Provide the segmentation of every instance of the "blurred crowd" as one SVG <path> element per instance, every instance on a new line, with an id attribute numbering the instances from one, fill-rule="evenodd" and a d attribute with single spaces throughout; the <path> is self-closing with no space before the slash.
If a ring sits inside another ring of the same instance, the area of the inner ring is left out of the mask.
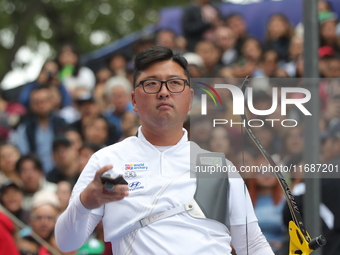
<path id="1" fill-rule="evenodd" d="M 105 64 L 94 71 L 79 64 L 79 53 L 70 43 L 59 48 L 56 59 L 46 61 L 36 79 L 20 87 L 16 96 L 6 97 L 3 90 L 0 95 L 0 205 L 10 212 L 10 218 L 0 212 L 0 229 L 4 240 L 0 240 L 0 254 L 49 254 L 52 249 L 62 254 L 55 245 L 53 233 L 54 225 L 59 214 L 66 209 L 74 184 L 92 154 L 103 147 L 118 142 L 127 137 L 135 135 L 140 124 L 138 115 L 133 111 L 130 94 L 133 89 L 133 60 L 119 51 L 110 56 Z M 219 13 L 219 9 L 207 0 L 198 0 L 185 8 L 182 20 L 184 35 L 180 36 L 169 30 L 160 30 L 151 38 L 141 38 L 133 47 L 133 55 L 142 50 L 156 44 L 164 45 L 187 58 L 191 78 L 233 79 L 247 77 L 268 79 L 266 86 L 260 86 L 254 93 L 254 109 L 267 109 L 271 108 L 271 86 L 285 86 L 279 83 L 272 84 L 270 78 L 303 78 L 303 24 L 294 27 L 284 15 L 279 13 L 272 15 L 268 21 L 265 38 L 258 40 L 248 34 L 245 20 L 241 13 L 234 13 L 224 17 Z M 320 162 L 338 165 L 340 160 L 340 79 L 340 57 L 340 27 L 338 16 L 327 1 L 318 1 L 320 42 L 319 55 L 319 69 L 321 80 L 319 87 L 321 103 L 320 125 L 321 141 Z M 272 175 L 246 178 L 247 184 L 261 228 L 276 254 L 283 254 L 287 246 L 287 222 L 290 217 L 284 217 L 285 199 L 277 181 Z M 236 167 L 267 164 L 248 137 L 237 128 L 221 126 L 212 129 L 210 122 L 190 120 L 188 116 L 187 126 L 191 139 L 207 150 L 223 152 Z M 273 128 L 268 125 L 254 129 L 256 135 L 278 165 L 303 165 L 303 154 L 304 146 L 302 118 L 294 107 L 287 112 L 290 118 L 299 119 L 297 127 L 287 128 L 275 124 Z M 89 241 L 79 250 L 69 254 L 111 254 L 110 244 L 104 243 L 102 230 L 100 224 Z M 295 196 L 304 195 L 303 173 L 286 176 Z M 340 224 L 328 224 L 321 214 L 323 222 L 323 232 L 335 235 L 340 231 Z M 223 99 L 225 114 L 231 118 L 231 97 L 227 93 Z M 340 210 L 327 198 L 321 203 L 334 214 Z M 18 233 L 15 229 L 13 216 L 25 225 Z M 282 119 L 279 109 L 269 117 L 273 119 Z M 327 194 L 327 187 L 335 187 L 326 182 L 322 184 L 323 193 Z M 329 255 L 340 253 L 340 247 L 336 247 Z"/>

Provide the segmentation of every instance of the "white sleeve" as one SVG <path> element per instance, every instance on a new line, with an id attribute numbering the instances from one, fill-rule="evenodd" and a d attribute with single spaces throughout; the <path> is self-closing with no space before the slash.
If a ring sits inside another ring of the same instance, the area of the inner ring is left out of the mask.
<path id="1" fill-rule="evenodd" d="M 242 225 L 231 225 L 230 228 L 232 238 L 231 242 L 236 251 L 237 255 L 245 255 L 249 254 L 254 255 L 274 255 L 274 254 L 269 244 L 266 239 L 262 233 L 260 228 L 257 222 L 252 222 L 247 224 L 247 229 L 246 224 Z"/>
<path id="2" fill-rule="evenodd" d="M 80 248 L 87 240 L 103 216 L 103 206 L 92 210 L 90 210 L 84 207 L 80 200 L 80 195 L 81 193 L 93 179 L 96 172 L 101 167 L 98 163 L 98 159 L 95 154 L 90 159 L 80 176 L 76 184 L 73 189 L 69 204 L 66 210 L 58 218 L 55 228 L 55 236 L 57 244 L 60 250 L 64 252 L 69 252 Z"/>
<path id="3" fill-rule="evenodd" d="M 87 240 L 99 222 L 102 218 L 102 216 L 91 212 L 93 211 L 86 208 L 82 205 L 79 194 L 74 200 L 68 207 L 65 212 L 60 215 L 57 221 L 55 228 L 55 234 L 56 242 L 59 248 L 63 252 L 69 252 L 80 248 Z"/>

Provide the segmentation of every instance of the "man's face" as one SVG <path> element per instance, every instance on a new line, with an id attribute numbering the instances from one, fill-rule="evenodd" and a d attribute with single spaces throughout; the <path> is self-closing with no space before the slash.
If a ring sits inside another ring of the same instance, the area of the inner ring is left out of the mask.
<path id="1" fill-rule="evenodd" d="M 43 175 L 41 171 L 35 168 L 34 162 L 30 160 L 26 160 L 24 161 L 23 161 L 20 167 L 20 173 L 19 175 L 23 183 L 24 189 L 27 192 L 32 193 L 37 191 L 38 190 L 40 181 Z"/>
<path id="2" fill-rule="evenodd" d="M 33 231 L 39 235 L 42 238 L 46 240 L 50 235 L 54 229 L 55 225 L 58 214 L 58 210 L 51 205 L 47 204 L 46 205 L 42 205 L 34 209 L 31 213 L 30 225 L 31 225 Z"/>
<path id="3" fill-rule="evenodd" d="M 1 196 L 2 198 L 2 203 L 9 211 L 13 212 L 17 212 L 21 207 L 21 205 L 23 201 L 23 192 L 16 188 L 17 187 L 9 186 L 11 187 L 7 187 Z"/>
<path id="4" fill-rule="evenodd" d="M 161 90 L 156 94 L 148 94 L 144 92 L 142 85 L 139 85 L 132 93 L 132 102 L 135 110 L 139 115 L 143 126 L 145 125 L 153 128 L 160 127 L 164 125 L 173 126 L 180 125 L 182 126 L 186 116 L 191 107 L 191 102 L 193 95 L 193 90 L 191 90 L 189 86 L 185 85 L 184 91 L 180 93 L 171 93 L 163 83 Z M 178 78 L 187 79 L 183 69 L 179 64 L 171 60 L 165 60 L 167 61 L 158 62 L 151 65 L 140 73 L 134 86 L 143 80 L 152 79 L 158 79 L 164 81 L 173 78 Z"/>
<path id="5" fill-rule="evenodd" d="M 340 143 L 339 139 L 331 137 L 328 137 L 324 142 L 322 146 L 322 162 L 330 160 L 339 156 L 340 150 Z"/>
<path id="6" fill-rule="evenodd" d="M 51 94 L 49 89 L 40 89 L 42 90 L 37 90 L 32 92 L 30 98 L 30 107 L 33 113 L 39 116 L 40 117 L 46 117 L 52 110 L 53 106 L 51 98 Z"/>
<path id="7" fill-rule="evenodd" d="M 73 147 L 61 144 L 57 146 L 56 147 L 53 152 L 53 158 L 55 162 L 55 164 L 60 168 L 60 172 L 61 171 L 65 170 L 63 169 L 69 167 L 77 157 L 76 158 L 76 153 Z"/>
<path id="8" fill-rule="evenodd" d="M 124 88 L 125 87 L 119 86 L 112 88 L 111 93 L 110 103 L 114 106 L 115 110 L 115 112 L 119 114 L 125 112 L 127 104 L 129 103 L 129 98 L 128 94 Z"/>

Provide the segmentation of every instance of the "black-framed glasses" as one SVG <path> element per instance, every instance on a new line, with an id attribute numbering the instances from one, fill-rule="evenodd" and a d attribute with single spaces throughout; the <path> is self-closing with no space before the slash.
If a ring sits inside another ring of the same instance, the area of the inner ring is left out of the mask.
<path id="1" fill-rule="evenodd" d="M 163 84 L 165 84 L 167 89 L 172 93 L 180 93 L 184 91 L 186 83 L 187 84 L 189 85 L 188 80 L 179 78 L 174 78 L 163 81 L 156 79 L 141 80 L 135 87 L 136 88 L 140 85 L 144 86 L 143 87 L 144 92 L 148 94 L 154 94 L 158 93 L 161 89 Z"/>

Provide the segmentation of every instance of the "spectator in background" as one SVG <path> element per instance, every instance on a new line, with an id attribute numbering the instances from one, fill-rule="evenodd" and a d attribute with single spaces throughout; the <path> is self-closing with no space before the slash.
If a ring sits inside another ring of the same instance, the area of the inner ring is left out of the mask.
<path id="1" fill-rule="evenodd" d="M 108 65 L 109 69 L 113 72 L 113 75 L 124 77 L 126 76 L 126 69 L 128 61 L 127 57 L 123 54 L 119 53 L 112 55 L 109 60 Z"/>
<path id="2" fill-rule="evenodd" d="M 75 99 L 75 103 L 80 113 L 80 119 L 70 124 L 69 127 L 75 130 L 80 134 L 81 134 L 82 139 L 84 139 L 84 133 L 86 125 L 87 125 L 100 115 L 100 108 L 98 104 L 98 103 L 90 92 L 86 90 L 80 92 L 78 96 Z"/>
<path id="3" fill-rule="evenodd" d="M 96 83 L 93 94 L 96 101 L 99 103 L 100 107 L 100 111 L 104 111 L 106 107 L 105 96 L 105 85 L 108 79 L 112 77 L 113 75 L 113 71 L 112 73 L 111 69 L 105 67 L 98 70 L 95 75 L 96 75 Z"/>
<path id="4" fill-rule="evenodd" d="M 290 161 L 292 157 L 301 153 L 304 147 L 304 143 L 302 131 L 302 127 L 300 126 L 294 126 L 296 127 L 286 128 L 281 131 L 283 132 L 280 137 L 281 144 L 279 153 L 275 155 L 273 155 L 273 159 L 275 160 L 278 165 L 286 165 Z"/>
<path id="5" fill-rule="evenodd" d="M 245 20 L 241 13 L 233 13 L 228 15 L 225 19 L 225 24 L 232 29 L 236 37 L 236 49 L 239 56 L 241 53 L 241 49 L 245 40 L 249 37 L 247 30 L 247 25 Z"/>
<path id="6" fill-rule="evenodd" d="M 333 7 L 332 7 L 330 2 L 322 0 L 319 0 L 318 3 L 318 12 L 328 11 L 332 12 L 333 11 Z"/>
<path id="7" fill-rule="evenodd" d="M 219 47 L 222 53 L 221 62 L 225 65 L 227 66 L 232 64 L 237 58 L 238 54 L 236 48 L 236 37 L 234 31 L 230 28 L 226 26 L 220 26 L 216 28 L 214 35 L 214 40 L 215 44 Z"/>
<path id="8" fill-rule="evenodd" d="M 35 193 L 39 191 L 46 191 L 55 192 L 57 188 L 56 184 L 48 182 L 45 178 L 41 162 L 37 156 L 33 154 L 28 154 L 20 157 L 20 158 L 16 163 L 15 167 L 22 181 L 22 189 L 24 193 L 23 209 L 28 210 L 32 210 L 32 198 Z"/>
<path id="9" fill-rule="evenodd" d="M 195 49 L 195 53 L 200 56 L 203 60 L 205 68 L 204 70 L 203 77 L 207 78 L 211 78 L 216 76 L 218 72 L 221 67 L 220 58 L 221 60 L 221 53 L 220 49 L 216 46 L 216 44 L 211 41 L 204 40 L 206 41 L 199 41 L 196 45 Z"/>
<path id="10" fill-rule="evenodd" d="M 22 208 L 23 201 L 24 197 L 23 192 L 20 186 L 19 186 L 15 183 L 11 181 L 10 181 L 3 183 L 0 188 L 0 203 L 11 213 L 21 221 L 25 224 L 28 224 L 29 220 L 29 211 Z"/>
<path id="11" fill-rule="evenodd" d="M 219 126 L 217 126 L 211 130 L 209 141 L 209 151 L 216 152 L 224 153 L 226 158 L 230 159 L 232 162 L 235 158 L 236 151 L 234 149 L 233 151 L 232 143 L 233 145 L 230 135 L 228 131 L 225 127 Z"/>
<path id="12" fill-rule="evenodd" d="M 14 182 L 19 185 L 23 184 L 20 178 L 15 170 L 15 165 L 20 156 L 20 153 L 18 149 L 14 145 L 7 143 L 2 143 L 4 144 L 0 144 L 0 185 L 4 182 L 8 180 L 10 180 Z"/>
<path id="13" fill-rule="evenodd" d="M 19 96 L 19 102 L 27 108 L 30 108 L 30 95 L 32 91 L 38 87 L 43 86 L 48 86 L 46 87 L 52 86 L 56 87 L 59 91 L 61 96 L 61 107 L 63 107 L 71 105 L 71 98 L 66 89 L 63 83 L 61 83 L 58 76 L 59 70 L 58 64 L 52 60 L 47 60 L 44 64 L 36 80 L 32 82 L 25 84 L 22 89 Z"/>
<path id="14" fill-rule="evenodd" d="M 108 122 L 108 121 L 105 117 L 101 115 L 97 117 L 90 123 L 85 127 L 84 136 L 84 141 L 87 142 L 96 144 L 100 146 L 109 145 L 116 143 L 118 141 L 119 137 L 117 136 L 115 126 L 114 126 Z M 133 114 L 135 113 L 130 112 Z"/>
<path id="15" fill-rule="evenodd" d="M 338 46 L 337 41 L 336 28 L 337 30 L 338 19 L 337 14 L 333 12 L 326 11 L 324 12 L 319 12 L 320 32 L 320 47 L 325 46 L 329 46 L 333 48 L 337 53 L 340 53 L 340 49 Z"/>
<path id="16" fill-rule="evenodd" d="M 259 67 L 259 69 L 258 69 L 254 72 L 253 77 L 260 77 L 277 78 L 280 73 L 286 71 L 279 67 L 279 57 L 278 52 L 272 49 L 268 49 L 270 50 L 265 50 L 260 60 Z M 286 76 L 288 76 L 287 73 Z"/>
<path id="17" fill-rule="evenodd" d="M 71 142 L 71 146 L 75 149 L 74 150 L 79 152 L 79 151 L 83 144 L 83 142 L 82 138 L 80 134 L 77 130 L 70 128 L 68 128 L 65 132 L 64 134 L 67 139 Z"/>
<path id="18" fill-rule="evenodd" d="M 282 246 L 286 231 L 283 222 L 282 216 L 282 212 L 285 202 L 281 187 L 274 174 L 270 173 L 263 174 L 258 172 L 256 178 L 251 178 L 247 180 L 247 185 L 249 192 L 251 198 L 253 203 L 256 216 L 257 216 L 259 225 L 264 235 L 271 246 L 274 252 L 277 252 Z M 267 162 L 263 162 L 262 164 L 267 164 Z M 264 157 L 262 161 L 265 161 Z"/>
<path id="19" fill-rule="evenodd" d="M 184 11 L 182 21 L 182 26 L 185 37 L 187 41 L 187 51 L 194 52 L 197 43 L 202 40 L 211 40 L 215 28 L 222 23 L 218 9 L 212 5 L 210 0 L 195 0 L 194 4 L 187 7 Z"/>
<path id="20" fill-rule="evenodd" d="M 132 131 L 134 127 L 139 126 L 140 126 L 140 123 L 139 116 L 134 113 L 134 112 L 129 111 L 123 114 L 121 121 L 123 134 L 122 135 L 120 138 L 120 140 L 124 140 L 123 139 L 128 137 L 131 136 L 131 132 L 133 133 L 132 135 L 136 135 L 137 132 L 135 133 Z"/>
<path id="21" fill-rule="evenodd" d="M 293 36 L 291 39 L 290 44 L 288 50 L 288 59 L 286 63 L 285 63 L 283 67 L 289 76 L 290 77 L 295 77 L 296 73 L 296 67 L 298 58 L 302 56 L 303 52 L 303 43 L 304 41 L 302 37 L 297 36 Z"/>
<path id="22" fill-rule="evenodd" d="M 288 51 L 291 39 L 294 34 L 294 30 L 287 17 L 282 14 L 273 14 L 270 18 L 267 24 L 265 47 L 267 49 L 272 49 L 276 51 L 278 55 L 280 61 L 286 61 L 288 58 Z"/>
<path id="23" fill-rule="evenodd" d="M 67 181 L 71 183 L 73 187 L 77 180 L 79 176 L 78 169 L 78 155 L 79 157 L 78 151 L 74 150 L 71 143 L 64 135 L 60 135 L 55 138 L 53 142 L 53 159 L 55 163 L 55 166 L 52 171 L 48 173 L 46 177 L 47 181 L 57 184 L 61 181 Z"/>
<path id="24" fill-rule="evenodd" d="M 251 37 L 247 37 L 243 42 L 241 52 L 238 56 L 233 65 L 229 67 L 225 67 L 220 70 L 220 76 L 228 78 L 243 78 L 247 76 L 253 76 L 255 71 L 258 67 L 260 59 L 262 55 L 262 51 L 263 51 L 261 43 L 256 39 Z"/>
<path id="25" fill-rule="evenodd" d="M 84 66 L 81 66 L 79 62 L 79 58 L 78 54 L 73 46 L 68 44 L 62 46 L 58 54 L 57 59 L 60 69 L 59 76 L 61 80 L 65 85 L 68 92 L 72 95 L 75 88 L 80 87 L 84 87 L 91 91 L 94 89 L 95 83 L 95 76 L 91 69 Z"/>
<path id="26" fill-rule="evenodd" d="M 188 63 L 188 67 L 191 79 L 192 78 L 201 78 L 204 72 L 205 68 L 203 60 L 198 54 L 190 52 L 186 52 L 188 53 L 184 53 L 183 56 L 187 61 Z"/>
<path id="27" fill-rule="evenodd" d="M 82 147 L 80 148 L 79 155 L 78 165 L 79 173 L 80 174 L 85 167 L 88 161 L 93 154 L 94 153 L 102 148 L 104 148 L 103 147 L 96 144 L 88 143 L 84 143 Z"/>
<path id="28" fill-rule="evenodd" d="M 0 143 L 3 142 L 7 141 L 11 129 L 17 127 L 15 126 L 19 123 L 20 117 L 26 113 L 26 109 L 20 104 L 19 103 L 6 101 L 3 97 L 3 93 L 0 88 Z"/>
<path id="29" fill-rule="evenodd" d="M 122 130 L 121 119 L 125 112 L 129 111 L 133 112 L 133 107 L 131 103 L 131 97 L 130 95 L 132 90 L 132 86 L 130 82 L 125 78 L 116 76 L 109 79 L 105 85 L 105 92 L 107 103 L 107 108 L 105 112 L 104 111 L 104 115 L 110 123 L 116 127 L 117 137 L 121 137 L 123 131 Z"/>
<path id="30" fill-rule="evenodd" d="M 33 197 L 32 204 L 32 208 L 30 216 L 30 222 L 29 227 L 30 225 L 32 231 L 34 232 L 47 242 L 49 243 L 50 239 L 53 235 L 54 229 L 56 222 L 56 220 L 60 213 L 60 204 L 57 195 L 53 192 L 41 191 L 36 193 Z M 26 235 L 30 236 L 30 229 L 25 229 L 27 233 Z M 39 252 L 46 249 L 42 246 L 39 247 Z M 21 232 L 24 233 L 24 231 Z"/>
<path id="31" fill-rule="evenodd" d="M 53 168 L 52 151 L 52 143 L 55 136 L 64 132 L 66 128 L 66 124 L 65 120 L 55 115 L 53 111 L 53 105 L 51 101 L 51 92 L 49 88 L 44 86 L 40 86 L 33 89 L 30 96 L 30 113 L 19 125 L 15 133 L 14 140 L 13 142 L 17 145 L 22 154 L 35 153 L 39 156 L 43 164 L 44 172 L 47 173 Z"/>
<path id="32" fill-rule="evenodd" d="M 70 182 L 66 181 L 61 181 L 57 183 L 57 189 L 56 194 L 58 197 L 60 205 L 60 213 L 64 211 L 67 208 L 69 200 L 71 196 L 72 190 L 72 185 Z"/>
<path id="33" fill-rule="evenodd" d="M 167 47 L 176 52 L 176 34 L 172 31 L 167 29 L 163 29 L 159 31 L 158 31 L 156 35 L 156 45 L 162 45 Z"/>

